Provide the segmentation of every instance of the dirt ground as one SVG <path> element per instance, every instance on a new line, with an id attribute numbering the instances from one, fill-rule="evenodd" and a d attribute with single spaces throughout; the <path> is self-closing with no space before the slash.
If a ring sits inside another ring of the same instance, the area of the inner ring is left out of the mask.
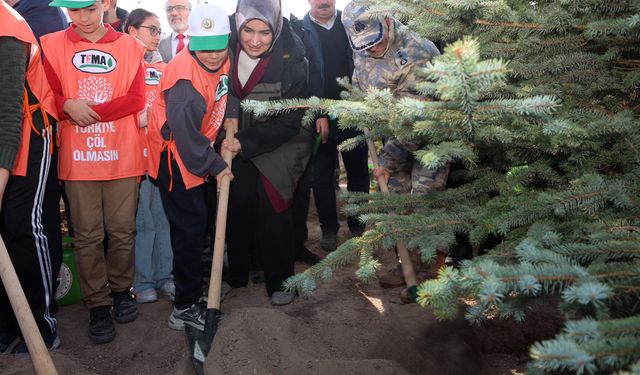
<path id="1" fill-rule="evenodd" d="M 400 289 L 382 289 L 376 284 L 364 285 L 356 279 L 353 266 L 337 272 L 331 282 L 319 286 L 318 292 L 310 297 L 299 297 L 292 305 L 273 308 L 262 284 L 233 290 L 221 306 L 226 316 L 218 330 L 206 364 L 207 373 L 214 374 L 425 374 L 477 374 L 498 375 L 523 374 L 527 347 L 532 340 L 550 336 L 558 327 L 543 316 L 533 317 L 523 326 L 508 322 L 495 322 L 481 328 L 472 328 L 461 317 L 451 322 L 437 322 L 430 311 L 415 304 L 403 306 L 399 299 Z M 193 374 L 184 334 L 170 329 L 166 322 L 172 308 L 169 300 L 163 299 L 155 303 L 139 305 L 140 315 L 135 322 L 118 326 L 115 341 L 105 345 L 93 345 L 87 337 L 88 314 L 82 304 L 61 307 L 57 315 L 62 346 L 51 353 L 59 374 Z M 33 374 L 30 358 L 0 354 L 0 375 Z M 320 233 L 316 217 L 312 211 L 308 225 L 310 230 L 308 247 L 319 254 L 325 254 L 319 247 Z M 345 223 L 340 233 L 341 241 L 349 237 Z M 381 254 L 383 259 L 393 262 L 393 254 Z M 300 263 L 295 265 L 298 272 L 304 270 L 305 265 Z"/>

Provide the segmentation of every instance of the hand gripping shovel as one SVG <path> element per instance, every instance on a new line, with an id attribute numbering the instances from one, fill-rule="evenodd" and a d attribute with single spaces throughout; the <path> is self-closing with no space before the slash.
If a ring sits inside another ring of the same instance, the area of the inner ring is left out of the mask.
<path id="1" fill-rule="evenodd" d="M 401 262 L 401 266 L 403 274 L 408 290 L 408 295 L 412 302 L 416 302 L 417 298 L 417 281 L 409 253 L 404 242 L 398 242 L 396 246 Z M 370 157 L 375 166 L 379 164 L 378 159 L 373 141 L 368 137 L 368 133 L 365 129 L 365 134 L 367 137 L 367 144 Z M 389 191 L 387 183 L 383 177 L 379 177 L 377 180 L 378 185 L 382 193 L 389 193 Z"/>
<path id="2" fill-rule="evenodd" d="M 13 309 L 21 331 L 26 342 L 35 371 L 39 375 L 58 375 L 49 352 L 45 345 L 34 318 L 4 243 L 0 236 L 0 276 Z"/>
<path id="3" fill-rule="evenodd" d="M 213 258 L 212 262 L 204 330 L 185 322 L 185 330 L 192 360 L 197 373 L 200 375 L 204 374 L 204 363 L 209 352 L 218 327 L 218 323 L 221 314 L 220 307 L 220 301 L 226 224 L 228 201 L 230 186 L 230 180 L 228 176 L 224 176 L 221 181 L 218 200 Z M 235 136 L 236 123 L 228 120 L 226 128 L 226 136 L 227 142 L 231 142 Z M 223 157 L 228 166 L 231 166 L 232 158 L 231 152 L 227 150 L 224 154 Z"/>

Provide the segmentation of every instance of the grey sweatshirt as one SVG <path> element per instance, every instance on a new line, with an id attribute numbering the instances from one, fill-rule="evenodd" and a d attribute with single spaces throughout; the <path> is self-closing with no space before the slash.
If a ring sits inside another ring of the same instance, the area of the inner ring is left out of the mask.
<path id="1" fill-rule="evenodd" d="M 0 37 L 0 50 L 4 52 L 0 56 L 0 168 L 12 170 L 20 143 L 22 124 L 22 119 L 26 66 L 26 56 L 27 48 L 26 44 L 13 37 Z"/>

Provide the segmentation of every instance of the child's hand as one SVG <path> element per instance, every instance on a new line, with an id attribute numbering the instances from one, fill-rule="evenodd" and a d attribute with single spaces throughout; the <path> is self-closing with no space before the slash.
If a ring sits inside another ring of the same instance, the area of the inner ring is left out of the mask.
<path id="1" fill-rule="evenodd" d="M 100 116 L 89 106 L 100 104 L 94 101 L 86 100 L 77 100 L 67 99 L 63 105 L 63 110 L 72 120 L 76 125 L 84 127 L 91 125 L 100 121 Z"/>
<path id="2" fill-rule="evenodd" d="M 224 155 L 227 150 L 231 152 L 232 154 L 232 158 L 242 151 L 242 148 L 240 143 L 238 139 L 237 138 L 233 138 L 233 140 L 230 144 L 226 139 L 222 141 L 221 151 L 223 155 Z"/>
<path id="3" fill-rule="evenodd" d="M 229 177 L 229 181 L 232 181 L 234 178 L 233 173 L 232 173 L 230 168 L 228 167 L 216 175 L 217 189 L 219 192 L 221 185 L 223 176 L 227 176 Z"/>

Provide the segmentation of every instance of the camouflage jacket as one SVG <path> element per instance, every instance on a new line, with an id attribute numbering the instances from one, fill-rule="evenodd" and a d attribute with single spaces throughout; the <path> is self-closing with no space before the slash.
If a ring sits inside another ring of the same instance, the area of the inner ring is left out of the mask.
<path id="1" fill-rule="evenodd" d="M 420 38 L 414 33 L 400 30 L 401 25 L 398 21 L 391 19 L 389 30 L 389 47 L 383 56 L 379 58 L 373 58 L 365 51 L 354 52 L 354 69 L 352 83 L 354 87 L 365 90 L 369 87 L 374 87 L 379 89 L 390 88 L 396 97 L 417 96 L 412 86 L 417 81 L 415 73 L 435 56 L 439 55 L 439 51 L 433 43 L 427 39 Z"/>
<path id="2" fill-rule="evenodd" d="M 419 38 L 415 33 L 401 31 L 399 22 L 393 19 L 389 29 L 389 47 L 381 58 L 373 58 L 365 51 L 354 53 L 354 61 L 353 86 L 361 90 L 365 90 L 369 87 L 374 87 L 379 89 L 390 88 L 396 97 L 419 97 L 413 87 L 417 80 L 416 72 L 434 57 L 439 55 L 439 51 L 430 40 Z M 379 159 L 380 165 L 385 167 L 392 175 L 388 185 L 391 191 L 399 193 L 423 193 L 444 188 L 448 174 L 448 166 L 434 170 L 428 170 L 418 163 L 412 154 L 422 146 L 419 142 L 402 140 L 395 137 L 390 137 L 385 144 Z"/>

